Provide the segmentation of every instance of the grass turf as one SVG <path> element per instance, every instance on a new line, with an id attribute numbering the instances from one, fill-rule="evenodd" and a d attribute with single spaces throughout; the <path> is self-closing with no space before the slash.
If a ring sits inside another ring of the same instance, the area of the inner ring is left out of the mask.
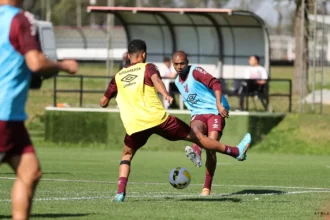
<path id="1" fill-rule="evenodd" d="M 266 136 L 262 142 L 255 146 L 256 150 L 265 152 L 299 154 L 324 154 L 330 155 L 330 146 L 329 148 L 330 138 L 329 132 L 330 128 L 330 115 L 293 114 L 289 114 L 276 127 L 272 129 L 270 133 Z"/>
<path id="2" fill-rule="evenodd" d="M 184 156 L 184 152 L 152 152 L 144 151 L 138 152 L 132 165 L 132 172 L 127 191 L 128 195 L 125 204 L 111 204 L 111 198 L 115 193 L 120 152 L 108 150 L 49 148 L 37 148 L 44 174 L 36 195 L 33 210 L 33 219 L 146 219 L 320 219 L 320 215 L 314 212 L 330 212 L 330 189 L 329 185 L 330 161 L 330 156 L 302 156 L 262 154 L 251 152 L 246 162 L 239 162 L 232 158 L 222 155 L 218 155 L 218 165 L 211 197 L 199 197 L 204 179 L 204 168 L 195 168 L 191 162 Z M 0 196 L 0 219 L 10 219 L 10 189 L 14 175 L 8 167 L 2 166 L 0 172 L 0 183 L 1 187 Z M 188 169 L 192 176 L 191 185 L 185 189 L 179 190 L 172 188 L 168 182 L 169 171 L 176 166 L 182 166 Z"/>

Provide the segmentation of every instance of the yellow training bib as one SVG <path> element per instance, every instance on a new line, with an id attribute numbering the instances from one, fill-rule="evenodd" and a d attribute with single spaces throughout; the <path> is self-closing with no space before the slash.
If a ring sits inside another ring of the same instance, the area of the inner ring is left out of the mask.
<path id="1" fill-rule="evenodd" d="M 165 121 L 169 117 L 163 106 L 158 96 L 157 91 L 155 88 L 144 84 L 145 71 L 147 63 L 139 63 L 123 69 L 115 75 L 115 79 L 118 91 L 116 99 L 120 112 L 121 119 L 128 135 L 154 127 L 159 125 Z"/>

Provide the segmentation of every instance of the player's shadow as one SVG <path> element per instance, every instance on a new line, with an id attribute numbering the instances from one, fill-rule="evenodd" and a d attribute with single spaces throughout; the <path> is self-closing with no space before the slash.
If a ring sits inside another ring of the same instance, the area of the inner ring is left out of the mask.
<path id="1" fill-rule="evenodd" d="M 245 190 L 244 190 L 236 192 L 226 195 L 226 196 L 241 195 L 282 195 L 287 193 L 287 192 L 276 190 L 259 189 L 247 189 Z"/>
<path id="2" fill-rule="evenodd" d="M 34 214 L 30 215 L 30 217 L 35 218 L 46 218 L 53 219 L 60 218 L 58 219 L 66 218 L 83 217 L 88 216 L 91 214 L 83 213 L 76 214 L 66 213 L 62 213 L 58 214 L 52 213 L 45 213 L 43 214 Z M 13 217 L 10 215 L 0 215 L 0 219 L 10 219 Z"/>
<path id="3" fill-rule="evenodd" d="M 211 197 L 213 198 L 202 197 L 204 198 L 190 198 L 180 199 L 180 201 L 185 201 L 202 202 L 234 202 L 236 203 L 241 202 L 241 199 L 237 198 L 217 198 Z"/>
<path id="4" fill-rule="evenodd" d="M 241 199 L 237 198 L 231 198 L 231 196 L 244 195 L 282 195 L 288 193 L 286 192 L 277 190 L 257 189 L 247 189 L 245 190 L 244 190 L 228 194 L 222 195 L 218 198 L 213 197 L 209 198 L 208 197 L 198 198 L 187 198 L 179 200 L 181 201 L 200 201 L 219 202 L 241 202 Z"/>

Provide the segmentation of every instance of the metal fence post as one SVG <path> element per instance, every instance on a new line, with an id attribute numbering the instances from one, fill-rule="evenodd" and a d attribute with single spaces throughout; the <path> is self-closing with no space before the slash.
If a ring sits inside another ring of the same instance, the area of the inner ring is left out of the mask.
<path id="1" fill-rule="evenodd" d="M 80 75 L 80 107 L 82 107 L 83 99 L 83 75 Z"/>
<path id="2" fill-rule="evenodd" d="M 289 111 L 291 114 L 292 110 L 292 80 L 289 80 Z"/>
<path id="3" fill-rule="evenodd" d="M 56 107 L 57 103 L 57 76 L 55 76 L 53 80 L 53 106 Z"/>

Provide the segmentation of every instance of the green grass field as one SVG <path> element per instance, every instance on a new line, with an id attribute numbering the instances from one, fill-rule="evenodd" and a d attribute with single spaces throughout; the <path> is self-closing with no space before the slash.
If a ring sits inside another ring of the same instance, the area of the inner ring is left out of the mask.
<path id="1" fill-rule="evenodd" d="M 329 185 L 330 163 L 330 156 L 302 156 L 261 154 L 251 151 L 246 162 L 239 162 L 232 158 L 222 155 L 218 155 L 218 165 L 212 191 L 213 195 L 209 197 L 199 197 L 204 179 L 204 168 L 197 168 L 185 157 L 184 152 L 152 152 L 144 151 L 138 152 L 132 165 L 132 172 L 127 191 L 128 195 L 124 204 L 111 204 L 111 199 L 115 192 L 116 188 L 118 166 L 120 159 L 120 152 L 108 150 L 49 148 L 39 147 L 38 151 L 44 174 L 35 198 L 32 219 L 199 219 L 322 219 L 315 212 L 330 212 L 330 189 Z M 11 170 L 6 166 L 2 166 L 0 172 L 0 219 L 10 219 L 10 191 L 14 176 Z M 181 190 L 174 189 L 168 182 L 169 171 L 176 166 L 182 166 L 188 169 L 192 176 L 192 182 L 188 188 Z"/>

